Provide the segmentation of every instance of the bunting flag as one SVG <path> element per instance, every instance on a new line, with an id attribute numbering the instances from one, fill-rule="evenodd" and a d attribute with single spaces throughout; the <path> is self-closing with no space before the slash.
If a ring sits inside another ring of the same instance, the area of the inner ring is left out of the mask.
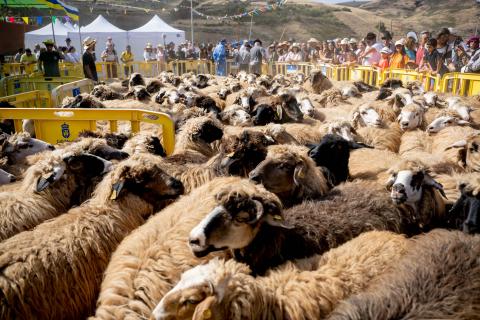
<path id="1" fill-rule="evenodd" d="M 56 16 L 52 16 L 52 23 L 55 24 L 57 19 L 57 17 Z"/>
<path id="2" fill-rule="evenodd" d="M 15 18 L 13 17 L 9 17 L 7 18 L 10 23 L 14 23 L 15 22 Z"/>
<path id="3" fill-rule="evenodd" d="M 270 4 L 247 11 L 243 13 L 229 16 L 227 15 L 220 17 L 216 16 L 212 16 L 202 13 L 195 9 L 191 10 L 196 14 L 208 20 L 212 19 L 215 20 L 230 20 L 239 19 L 244 17 L 251 16 L 249 17 L 255 16 L 271 11 L 275 10 L 280 8 L 286 4 L 288 0 L 277 0 L 275 4 Z M 190 9 L 190 7 L 186 6 L 180 6 L 185 9 Z"/>
<path id="4" fill-rule="evenodd" d="M 22 20 L 26 23 L 24 24 L 29 24 L 29 17 L 22 17 Z"/>
<path id="5" fill-rule="evenodd" d="M 42 16 L 38 16 L 36 20 L 37 20 L 37 24 L 40 25 L 44 24 L 43 23 L 43 17 Z"/>
<path id="6" fill-rule="evenodd" d="M 75 21 L 79 21 L 79 12 L 78 8 L 68 5 L 63 2 L 59 0 L 38 0 L 41 2 L 51 8 L 64 11 L 71 19 Z"/>

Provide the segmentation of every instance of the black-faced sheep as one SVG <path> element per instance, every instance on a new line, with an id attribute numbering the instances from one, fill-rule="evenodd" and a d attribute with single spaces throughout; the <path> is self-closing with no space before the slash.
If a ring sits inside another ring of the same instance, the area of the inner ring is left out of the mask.
<path id="1" fill-rule="evenodd" d="M 140 319 L 148 318 L 155 306 L 180 278 L 181 273 L 207 260 L 195 258 L 191 253 L 187 241 L 190 230 L 204 218 L 215 206 L 215 196 L 231 186 L 248 194 L 255 195 L 266 207 L 271 201 L 280 202 L 275 196 L 260 186 L 251 183 L 247 180 L 233 177 L 218 178 L 194 190 L 149 219 L 144 225 L 137 229 L 125 238 L 113 255 L 106 271 L 98 301 L 95 316 L 91 319 L 117 319 L 121 318 Z"/>
<path id="2" fill-rule="evenodd" d="M 309 156 L 315 161 L 316 165 L 322 167 L 324 173 L 327 177 L 327 180 L 334 186 L 346 181 L 349 175 L 348 162 L 350 154 L 350 149 L 356 149 L 366 147 L 366 145 L 357 143 L 353 141 L 348 141 L 337 135 L 331 134 L 327 134 L 322 139 L 319 144 L 310 146 Z"/>
<path id="3" fill-rule="evenodd" d="M 480 312 L 480 282 L 478 278 L 480 271 L 480 237 L 465 235 L 457 231 L 448 231 L 439 229 L 412 239 L 413 247 L 394 267 L 391 271 L 378 278 L 376 282 L 366 291 L 353 296 L 341 302 L 328 319 L 333 320 L 358 320 L 363 319 L 382 320 L 405 319 L 478 319 Z"/>
<path id="4" fill-rule="evenodd" d="M 2 132 L 8 134 L 12 134 L 15 132 L 14 121 L 11 119 L 0 119 L 0 135 Z M 0 108 L 15 108 L 15 106 L 6 101 L 0 101 Z"/>
<path id="5" fill-rule="evenodd" d="M 410 247 L 410 242 L 402 236 L 386 232 L 369 232 L 325 254 L 310 259 L 308 270 L 304 270 L 299 262 L 300 267 L 289 263 L 263 277 L 251 277 L 249 268 L 242 264 L 231 260 L 227 261 L 215 259 L 204 265 L 198 266 L 184 273 L 180 281 L 161 301 L 152 314 L 156 320 L 176 319 L 180 320 L 193 319 L 210 319 L 214 320 L 227 319 L 237 320 L 244 319 L 321 319 L 327 316 L 338 303 L 352 295 L 363 291 L 375 279 L 391 270 L 394 265 L 407 253 Z"/>
<path id="6" fill-rule="evenodd" d="M 298 203 L 305 199 L 314 199 L 325 194 L 329 189 L 329 184 L 321 168 L 316 167 L 315 161 L 308 156 L 308 149 L 304 147 L 291 145 L 275 145 L 269 147 L 266 159 L 259 164 L 249 175 L 250 179 L 258 183 L 262 183 L 268 190 L 274 193 L 282 199 L 283 203 L 287 206 Z"/>
<path id="7" fill-rule="evenodd" d="M 79 133 L 79 138 L 89 138 L 87 137 L 105 139 L 106 143 L 110 146 L 117 149 L 122 149 L 126 142 L 129 138 L 126 134 L 120 133 L 108 133 L 110 132 L 105 133 L 96 131 L 96 132 L 91 131 L 87 130 L 83 131 Z"/>
<path id="8" fill-rule="evenodd" d="M 128 81 L 128 87 L 130 90 L 134 88 L 136 86 L 144 86 L 146 85 L 145 80 L 141 74 L 139 73 L 132 73 Z"/>
<path id="9" fill-rule="evenodd" d="M 132 155 L 140 153 L 149 153 L 160 156 L 165 157 L 166 153 L 162 145 L 159 137 L 155 133 L 145 132 L 143 131 L 136 134 L 125 142 L 122 151 Z"/>
<path id="10" fill-rule="evenodd" d="M 124 99 L 132 98 L 133 96 L 134 100 L 142 101 L 148 101 L 151 99 L 151 95 L 147 90 L 145 86 L 138 85 L 129 89 L 129 91 L 124 95 Z"/>
<path id="11" fill-rule="evenodd" d="M 57 216 L 63 213 L 73 206 L 80 203 L 88 198 L 90 188 L 98 182 L 97 177 L 102 175 L 111 169 L 112 164 L 96 156 L 86 154 L 82 151 L 68 152 L 57 150 L 45 159 L 38 162 L 26 171 L 24 180 L 19 188 L 13 192 L 6 192 L 0 193 L 1 208 L 0 221 L 0 240 L 6 239 L 20 232 L 31 229 L 46 220 Z"/>
<path id="12" fill-rule="evenodd" d="M 441 188 L 426 172 L 416 169 L 409 169 L 392 176 L 396 180 L 390 195 L 385 191 L 385 187 L 375 183 L 362 181 L 343 184 L 334 189 L 326 196 L 314 202 L 307 201 L 284 211 L 274 210 L 267 212 L 259 211 L 255 204 L 255 199 L 233 191 L 227 196 L 219 195 L 216 209 L 191 231 L 189 242 L 195 255 L 200 257 L 214 251 L 230 249 L 237 260 L 248 264 L 255 274 L 262 274 L 288 260 L 302 258 L 325 252 L 362 233 L 371 230 L 385 230 L 414 235 L 437 225 L 445 220 L 445 204 L 434 189 Z M 252 219 L 237 220 L 237 215 L 243 216 L 247 211 Z M 399 189 L 406 190 L 404 199 L 398 200 Z M 416 186 L 409 185 L 412 180 Z"/>
<path id="13" fill-rule="evenodd" d="M 123 99 L 123 94 L 117 92 L 107 85 L 96 85 L 93 89 L 90 94 L 95 97 L 100 99 L 100 101 L 111 100 Z"/>
<path id="14" fill-rule="evenodd" d="M 73 98 L 71 97 L 66 97 L 62 102 L 62 108 L 105 108 L 105 105 L 103 103 L 93 96 L 89 94 L 82 93 Z"/>
<path id="15" fill-rule="evenodd" d="M 471 173 L 468 178 L 459 182 L 458 188 L 460 192 L 460 197 L 452 207 L 449 213 L 449 218 L 453 220 L 452 227 L 460 229 L 469 234 L 480 233 L 480 175 Z"/>
<path id="16" fill-rule="evenodd" d="M 0 266 L 2 270 L 0 277 L 0 286 L 3 302 L 0 306 L 0 313 L 4 319 L 16 318 L 69 319 L 84 318 L 94 312 L 95 302 L 102 279 L 101 275 L 107 266 L 110 256 L 120 242 L 128 233 L 142 224 L 147 217 L 183 192 L 182 184 L 165 173 L 157 157 L 149 155 L 139 155 L 125 161 L 118 165 L 98 186 L 91 200 L 63 215 L 42 224 L 30 232 L 23 232 L 5 241 L 0 244 Z"/>

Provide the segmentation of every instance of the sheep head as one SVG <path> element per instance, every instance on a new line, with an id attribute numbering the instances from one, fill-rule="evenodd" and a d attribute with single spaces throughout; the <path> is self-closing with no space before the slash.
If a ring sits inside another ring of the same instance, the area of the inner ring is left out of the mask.
<path id="1" fill-rule="evenodd" d="M 125 100 L 127 98 L 133 97 L 135 100 L 142 101 L 149 100 L 151 97 L 150 93 L 147 90 L 145 86 L 141 85 L 137 85 L 130 89 L 130 91 L 124 95 Z"/>
<path id="2" fill-rule="evenodd" d="M 339 136 L 348 141 L 349 141 L 353 142 L 357 133 L 353 126 L 347 121 L 333 121 L 329 123 L 328 124 L 327 130 L 328 134 L 334 134 Z"/>
<path id="3" fill-rule="evenodd" d="M 172 319 L 181 320 L 216 320 L 227 319 L 232 311 L 229 296 L 239 299 L 248 292 L 242 292 L 241 286 L 239 285 L 246 276 L 250 274 L 250 270 L 246 265 L 236 262 L 233 260 L 225 261 L 215 258 L 205 264 L 199 265 L 183 273 L 180 280 L 173 289 L 168 292 L 162 299 L 153 311 L 153 318 L 156 320 L 168 320 Z M 247 314 L 246 307 L 242 306 L 244 314 Z M 229 291 L 239 291 L 237 294 Z"/>
<path id="4" fill-rule="evenodd" d="M 143 77 L 140 73 L 132 73 L 128 81 L 128 85 L 129 89 L 133 89 L 136 86 L 145 86 L 145 81 Z"/>
<path id="5" fill-rule="evenodd" d="M 367 126 L 370 127 L 379 127 L 383 124 L 379 114 L 375 109 L 368 105 L 362 105 L 352 112 L 352 124 L 354 128 Z"/>
<path id="6" fill-rule="evenodd" d="M 249 172 L 255 168 L 259 163 L 265 159 L 268 146 L 274 144 L 274 140 L 260 132 L 245 130 L 240 135 L 229 137 L 222 141 L 221 152 L 225 155 L 221 162 L 221 168 L 230 175 L 247 176 Z"/>
<path id="7" fill-rule="evenodd" d="M 252 124 L 252 120 L 250 114 L 245 111 L 241 106 L 236 105 L 232 105 L 227 109 L 221 112 L 220 117 L 223 122 L 235 126 L 251 126 Z"/>
<path id="8" fill-rule="evenodd" d="M 416 161 L 412 161 L 404 160 L 389 170 L 390 177 L 387 183 L 387 189 L 391 191 L 391 198 L 394 203 L 398 205 L 401 204 L 406 204 L 415 208 L 421 200 L 423 196 L 424 187 L 430 187 L 436 189 L 446 198 L 446 196 L 443 190 L 443 186 L 432 178 L 424 165 Z"/>
<path id="9" fill-rule="evenodd" d="M 277 197 L 260 186 L 245 182 L 226 187 L 216 195 L 216 207 L 195 227 L 191 231 L 189 237 L 189 244 L 195 256 L 200 257 L 205 256 L 211 252 L 229 249 L 241 249 L 248 246 L 253 240 L 257 234 L 262 224 L 265 223 L 273 226 L 284 227 L 282 212 L 282 205 Z"/>
<path id="10" fill-rule="evenodd" d="M 148 153 L 160 156 L 165 157 L 166 155 L 165 151 L 161 143 L 160 138 L 156 134 L 147 132 L 142 132 L 137 134 L 127 141 L 124 146 L 122 150 L 123 151 L 131 155 L 144 153 Z"/>
<path id="11" fill-rule="evenodd" d="M 460 119 L 454 116 L 448 115 L 443 115 L 438 117 L 430 123 L 427 127 L 426 132 L 431 133 L 437 133 L 443 129 L 450 126 L 461 125 L 468 125 L 471 123 L 470 122 Z"/>
<path id="12" fill-rule="evenodd" d="M 449 219 L 453 220 L 457 220 L 453 227 L 461 228 L 465 233 L 472 234 L 480 233 L 480 221 L 479 217 L 480 211 L 480 176 L 477 174 L 472 174 L 467 181 L 459 181 L 458 188 L 461 195 L 460 197 L 453 206 L 449 213 Z"/>
<path id="13" fill-rule="evenodd" d="M 480 134 L 474 134 L 470 136 L 465 140 L 458 141 L 447 148 L 447 150 L 453 148 L 458 149 L 458 161 L 460 165 L 472 171 L 480 172 Z"/>
<path id="14" fill-rule="evenodd" d="M 470 107 L 462 103 L 457 102 L 457 103 L 454 104 L 449 106 L 448 109 L 451 110 L 455 111 L 463 120 L 468 121 L 470 120 L 470 112 L 474 110 Z"/>
<path id="15" fill-rule="evenodd" d="M 421 126 L 423 121 L 424 111 L 423 107 L 416 104 L 409 104 L 402 109 L 397 119 L 400 125 L 400 128 L 404 131 L 413 130 Z"/>
<path id="16" fill-rule="evenodd" d="M 13 135 L 9 135 L 4 133 L 0 134 L 0 155 L 3 157 L 8 157 L 9 163 L 14 164 L 18 162 L 23 161 L 28 156 L 48 150 L 55 150 L 54 146 L 45 142 L 41 140 L 35 139 L 30 137 L 28 133 L 23 132 L 21 133 L 17 133 Z"/>
<path id="17" fill-rule="evenodd" d="M 96 189 L 101 193 L 109 193 L 109 199 L 114 201 L 121 200 L 126 194 L 131 193 L 136 195 L 152 205 L 154 210 L 158 210 L 165 205 L 165 202 L 176 198 L 184 192 L 183 183 L 167 174 L 163 168 L 161 158 L 148 154 L 140 154 L 133 156 L 129 159 L 118 164 L 114 171 L 112 171 L 109 177 L 105 179 L 109 186 L 100 186 Z"/>
<path id="18" fill-rule="evenodd" d="M 195 123 L 195 126 L 192 126 L 191 137 L 192 141 L 199 141 L 207 143 L 211 143 L 222 138 L 223 134 L 223 126 L 216 120 L 210 117 L 201 117 L 189 120 L 185 125 L 186 128 L 190 124 Z"/>
<path id="19" fill-rule="evenodd" d="M 104 159 L 109 160 L 123 160 L 129 157 L 129 154 L 120 150 L 109 145 L 105 139 L 97 138 L 81 138 L 72 144 L 67 146 L 65 150 L 79 149 L 90 154 L 95 155 Z"/>

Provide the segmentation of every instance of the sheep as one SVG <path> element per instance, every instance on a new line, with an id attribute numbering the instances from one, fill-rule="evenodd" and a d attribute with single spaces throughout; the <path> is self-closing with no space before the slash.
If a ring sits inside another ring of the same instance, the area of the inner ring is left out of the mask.
<path id="1" fill-rule="evenodd" d="M 464 104 L 460 102 L 456 102 L 458 103 L 450 104 L 448 107 L 448 109 L 453 110 L 458 113 L 461 118 L 466 121 L 470 121 L 470 112 L 474 111 L 473 110 L 471 107 Z"/>
<path id="2" fill-rule="evenodd" d="M 189 119 L 180 130 L 177 136 L 174 154 L 181 154 L 187 151 L 191 151 L 199 155 L 198 156 L 206 161 L 215 154 L 215 152 L 210 144 L 215 141 L 222 138 L 223 134 L 223 127 L 218 120 L 208 117 L 200 117 Z"/>
<path id="3" fill-rule="evenodd" d="M 375 127 L 361 127 L 356 130 L 357 135 L 361 141 L 368 145 L 375 147 L 376 149 L 387 150 L 394 152 L 398 152 L 399 148 L 401 142 L 402 132 L 397 124 L 390 124 L 389 126 Z"/>
<path id="4" fill-rule="evenodd" d="M 138 154 L 149 153 L 163 157 L 166 157 L 166 153 L 161 143 L 160 138 L 156 134 L 142 131 L 136 134 L 125 142 L 122 150 L 130 155 Z"/>
<path id="5" fill-rule="evenodd" d="M 62 104 L 61 108 L 105 108 L 105 104 L 104 104 L 92 95 L 84 93 L 83 93 L 81 94 L 80 94 L 75 97 L 65 97 L 63 101 L 62 100 Z"/>
<path id="6" fill-rule="evenodd" d="M 461 177 L 464 179 L 459 179 L 458 188 L 460 192 L 460 196 L 455 203 L 449 212 L 449 218 L 453 221 L 450 226 L 457 229 L 461 229 L 466 233 L 473 234 L 480 233 L 480 227 L 479 212 L 480 204 L 479 200 L 480 182 L 480 175 L 472 173 L 467 176 Z"/>
<path id="7" fill-rule="evenodd" d="M 147 217 L 183 192 L 182 184 L 166 174 L 162 169 L 161 161 L 150 155 L 138 155 L 121 163 L 98 185 L 92 199 L 79 207 L 71 209 L 65 214 L 42 224 L 30 232 L 23 232 L 5 241 L 0 244 L 0 264 L 2 271 L 0 278 L 0 285 L 3 302 L 0 307 L 0 314 L 5 318 L 77 319 L 86 317 L 94 311 L 95 302 L 101 283 L 101 275 L 107 266 L 110 256 L 124 237 L 131 231 L 141 225 Z"/>
<path id="8" fill-rule="evenodd" d="M 106 85 L 96 85 L 92 90 L 90 94 L 95 97 L 100 99 L 98 100 L 102 101 L 107 100 L 119 100 L 123 99 L 123 94 L 117 92 L 113 90 L 110 86 Z"/>
<path id="9" fill-rule="evenodd" d="M 395 179 L 390 196 L 383 187 L 373 182 L 358 181 L 341 185 L 317 201 L 307 201 L 283 211 L 274 211 L 269 214 L 254 210 L 254 199 L 239 195 L 222 198 L 218 197 L 217 207 L 190 232 L 189 242 L 193 252 L 198 257 L 202 257 L 212 252 L 228 249 L 233 251 L 234 258 L 249 265 L 254 274 L 262 274 L 288 260 L 304 258 L 314 254 L 321 254 L 364 232 L 374 229 L 385 230 L 414 235 L 443 223 L 445 219 L 445 204 L 434 190 L 438 189 L 442 192 L 439 184 L 429 176 L 425 170 L 414 169 L 395 171 L 390 179 Z M 409 176 L 409 181 L 415 181 L 415 191 L 406 191 L 411 187 L 402 180 L 404 176 Z M 256 219 L 236 219 L 245 211 Z M 404 198 L 399 200 L 400 187 L 405 193 Z"/>
<path id="10" fill-rule="evenodd" d="M 467 126 L 459 127 L 461 126 L 451 126 L 444 129 L 432 136 L 432 143 L 431 147 L 432 153 L 440 155 L 450 162 L 460 164 L 462 167 L 471 169 L 476 167 L 475 162 L 475 136 L 478 135 L 479 131 Z M 468 150 L 464 149 L 468 144 L 472 140 L 472 148 Z M 469 165 L 464 161 L 468 158 Z"/>
<path id="11" fill-rule="evenodd" d="M 135 101 L 136 100 L 141 101 L 148 101 L 151 99 L 151 95 L 147 90 L 145 86 L 141 85 L 136 85 L 138 86 L 131 87 L 128 92 L 124 95 L 124 99 L 127 99 L 133 97 Z"/>
<path id="12" fill-rule="evenodd" d="M 465 125 L 470 125 L 470 122 L 461 119 L 460 120 L 458 116 L 454 115 L 440 115 L 427 125 L 426 131 L 431 134 L 432 133 L 436 133 L 447 127 L 451 126 L 460 125 L 458 126 Z"/>
<path id="13" fill-rule="evenodd" d="M 370 181 L 375 181 L 383 185 L 385 181 L 389 178 L 388 170 L 396 163 L 401 160 L 400 156 L 392 151 L 376 149 L 363 148 L 361 149 L 354 150 L 350 153 L 349 162 L 349 167 L 350 177 L 353 179 L 358 179 Z"/>
<path id="14" fill-rule="evenodd" d="M 478 133 L 469 135 L 465 140 L 460 140 L 456 142 L 445 149 L 455 149 L 457 153 L 457 162 L 464 168 L 470 171 L 479 172 L 480 170 L 480 152 L 479 148 L 480 144 L 480 135 Z"/>
<path id="15" fill-rule="evenodd" d="M 0 186 L 2 185 L 11 183 L 16 181 L 16 177 L 13 175 L 9 173 L 2 169 L 0 169 Z"/>
<path id="16" fill-rule="evenodd" d="M 25 132 L 22 132 L 11 135 L 4 133 L 0 133 L 0 159 L 4 157 L 8 159 L 8 164 L 17 164 L 25 160 L 28 156 L 48 150 L 55 150 L 54 146 L 41 140 L 31 138 L 29 134 Z"/>
<path id="17" fill-rule="evenodd" d="M 129 78 L 128 83 L 128 89 L 131 90 L 136 86 L 144 86 L 146 85 L 145 80 L 141 74 L 139 73 L 132 73 Z"/>
<path id="18" fill-rule="evenodd" d="M 305 199 L 314 199 L 325 194 L 329 189 L 327 180 L 321 168 L 317 168 L 315 162 L 308 155 L 308 149 L 304 147 L 291 145 L 273 145 L 268 148 L 267 156 L 255 169 L 250 172 L 249 177 L 252 181 L 263 184 L 267 189 L 280 197 L 286 206 L 290 206 Z"/>
<path id="19" fill-rule="evenodd" d="M 154 101 L 159 104 L 163 104 L 166 102 L 172 105 L 176 103 L 180 102 L 180 95 L 177 89 L 175 88 L 163 88 L 153 97 Z"/>
<path id="20" fill-rule="evenodd" d="M 327 90 L 333 87 L 333 86 L 329 79 L 319 70 L 315 70 L 310 73 L 310 75 L 307 81 L 302 85 L 305 90 L 311 93 L 314 93 L 319 94 L 326 90 Z"/>
<path id="21" fill-rule="evenodd" d="M 402 236 L 386 232 L 369 232 L 321 256 L 316 256 L 306 263 L 310 265 L 309 271 L 290 263 L 264 277 L 251 277 L 249 268 L 238 262 L 215 259 L 204 265 L 198 266 L 184 273 L 180 281 L 160 302 L 152 314 L 156 320 L 175 319 L 230 319 L 234 320 L 245 319 L 321 319 L 327 316 L 340 301 L 367 288 L 369 283 L 390 270 L 410 249 L 410 241 Z M 187 303 L 181 303 L 186 299 Z"/>
<path id="22" fill-rule="evenodd" d="M 6 192 L 0 193 L 1 208 L 0 217 L 0 241 L 9 238 L 20 232 L 31 229 L 45 220 L 58 216 L 72 206 L 79 203 L 87 197 L 90 186 L 96 184 L 96 178 L 111 170 L 111 163 L 96 156 L 86 154 L 82 151 L 72 152 L 65 152 L 58 150 L 52 153 L 50 157 L 33 165 L 26 171 L 24 180 L 15 192 Z"/>
<path id="23" fill-rule="evenodd" d="M 301 93 L 296 95 L 296 99 L 299 106 L 301 112 L 305 115 L 313 119 L 315 119 L 320 120 L 321 116 L 321 115 L 315 108 L 309 96 L 304 93 Z"/>
<path id="24" fill-rule="evenodd" d="M 187 121 L 192 118 L 195 118 L 205 116 L 209 116 L 209 114 L 206 110 L 196 107 L 189 107 L 191 108 L 181 110 L 177 110 L 179 111 L 177 113 L 176 111 L 172 117 L 175 123 L 175 130 L 178 132 L 179 129 L 184 126 Z M 221 114 L 220 117 L 222 116 Z"/>
<path id="25" fill-rule="evenodd" d="M 351 115 L 352 122 L 352 126 L 356 129 L 360 126 L 365 126 L 380 127 L 382 124 L 382 120 L 380 116 L 376 110 L 371 106 L 367 104 L 364 104 L 352 110 Z"/>
<path id="26" fill-rule="evenodd" d="M 463 234 L 457 231 L 453 232 L 439 229 L 413 239 L 413 248 L 395 265 L 391 271 L 380 276 L 374 284 L 365 291 L 352 296 L 340 303 L 328 319 L 332 320 L 361 319 L 447 319 L 478 319 L 480 312 L 479 296 L 480 292 L 480 283 L 477 278 L 480 273 L 480 237 L 474 237 Z"/>
<path id="27" fill-rule="evenodd" d="M 322 108 L 331 107 L 335 107 L 346 99 L 343 94 L 342 91 L 337 88 L 333 87 L 332 87 L 321 92 L 318 97 L 318 98 L 314 100 L 319 103 L 322 107 Z"/>
<path id="28" fill-rule="evenodd" d="M 404 131 L 412 130 L 418 128 L 424 129 L 425 125 L 426 125 L 424 116 L 425 110 L 424 108 L 416 104 L 412 103 L 407 105 L 403 107 L 397 119 L 400 125 L 401 130 Z"/>
<path id="29" fill-rule="evenodd" d="M 13 119 L 0 119 L 0 133 L 13 134 L 15 133 L 15 128 Z M 0 108 L 15 108 L 15 106 L 11 104 L 7 101 L 0 101 Z"/>
<path id="30" fill-rule="evenodd" d="M 308 155 L 315 161 L 316 165 L 322 167 L 322 169 L 327 176 L 329 182 L 334 186 L 346 181 L 349 175 L 348 162 L 350 154 L 350 149 L 356 149 L 366 147 L 366 145 L 357 143 L 353 141 L 348 141 L 337 135 L 331 134 L 327 134 L 322 139 L 319 144 L 310 146 L 310 149 Z"/>
<path id="31" fill-rule="evenodd" d="M 146 89 L 148 93 L 153 94 L 159 92 L 161 88 L 163 88 L 165 85 L 160 81 L 156 79 L 152 79 L 147 82 Z"/>
<path id="32" fill-rule="evenodd" d="M 92 319 L 116 319 L 120 318 L 139 319 L 148 318 L 156 304 L 173 286 L 175 282 L 179 280 L 182 272 L 208 259 L 196 259 L 191 253 L 186 240 L 191 229 L 215 207 L 215 198 L 217 194 L 227 192 L 233 187 L 237 190 L 257 197 L 258 201 L 269 209 L 273 204 L 280 205 L 277 197 L 265 190 L 262 186 L 253 184 L 247 180 L 234 177 L 216 179 L 194 190 L 152 217 L 142 226 L 131 233 L 119 246 L 113 255 L 106 271 L 97 303 L 96 314 Z M 217 256 L 226 257 L 220 252 Z"/>
<path id="33" fill-rule="evenodd" d="M 238 105 L 234 104 L 225 108 L 220 115 L 221 120 L 225 123 L 229 125 L 236 126 L 249 126 L 253 125 L 250 114 L 245 111 L 244 108 Z"/>
<path id="34" fill-rule="evenodd" d="M 84 130 L 79 133 L 79 138 L 88 138 L 88 137 L 105 139 L 106 143 L 110 146 L 117 149 L 122 149 L 126 142 L 129 138 L 128 136 L 122 133 L 108 133 L 110 132 L 105 133 L 97 131 L 93 132 L 94 131 Z"/>

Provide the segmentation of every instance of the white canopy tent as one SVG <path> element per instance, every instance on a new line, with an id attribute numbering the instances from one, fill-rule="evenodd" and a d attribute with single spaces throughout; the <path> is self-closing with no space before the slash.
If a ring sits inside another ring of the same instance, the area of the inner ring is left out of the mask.
<path id="1" fill-rule="evenodd" d="M 112 37 L 113 42 L 115 45 L 115 50 L 117 51 L 117 55 L 120 56 L 120 54 L 125 48 L 128 42 L 128 37 L 127 31 L 121 29 L 115 26 L 109 22 L 100 14 L 95 20 L 88 25 L 80 28 L 81 38 L 82 36 L 82 42 L 86 37 L 90 37 L 96 39 L 97 43 L 96 47 L 97 57 L 98 60 L 101 52 L 105 49 L 107 40 L 108 37 Z M 78 30 L 68 32 L 68 37 L 70 37 L 75 47 L 80 42 Z"/>
<path id="2" fill-rule="evenodd" d="M 33 50 L 36 43 L 40 44 L 44 41 L 48 39 L 53 39 L 52 23 L 51 23 L 41 28 L 30 32 L 25 33 L 25 48 L 29 48 Z M 58 18 L 54 23 L 55 39 L 58 46 L 64 46 L 67 35 L 71 30 L 66 27 Z"/>
<path id="3" fill-rule="evenodd" d="M 133 30 L 128 31 L 129 43 L 135 56 L 135 61 L 143 60 L 143 52 L 146 44 L 149 42 L 154 46 L 161 44 L 167 44 L 171 42 L 175 43 L 176 45 L 185 41 L 185 32 L 181 30 L 173 28 L 156 15 L 152 19 L 143 26 Z"/>

